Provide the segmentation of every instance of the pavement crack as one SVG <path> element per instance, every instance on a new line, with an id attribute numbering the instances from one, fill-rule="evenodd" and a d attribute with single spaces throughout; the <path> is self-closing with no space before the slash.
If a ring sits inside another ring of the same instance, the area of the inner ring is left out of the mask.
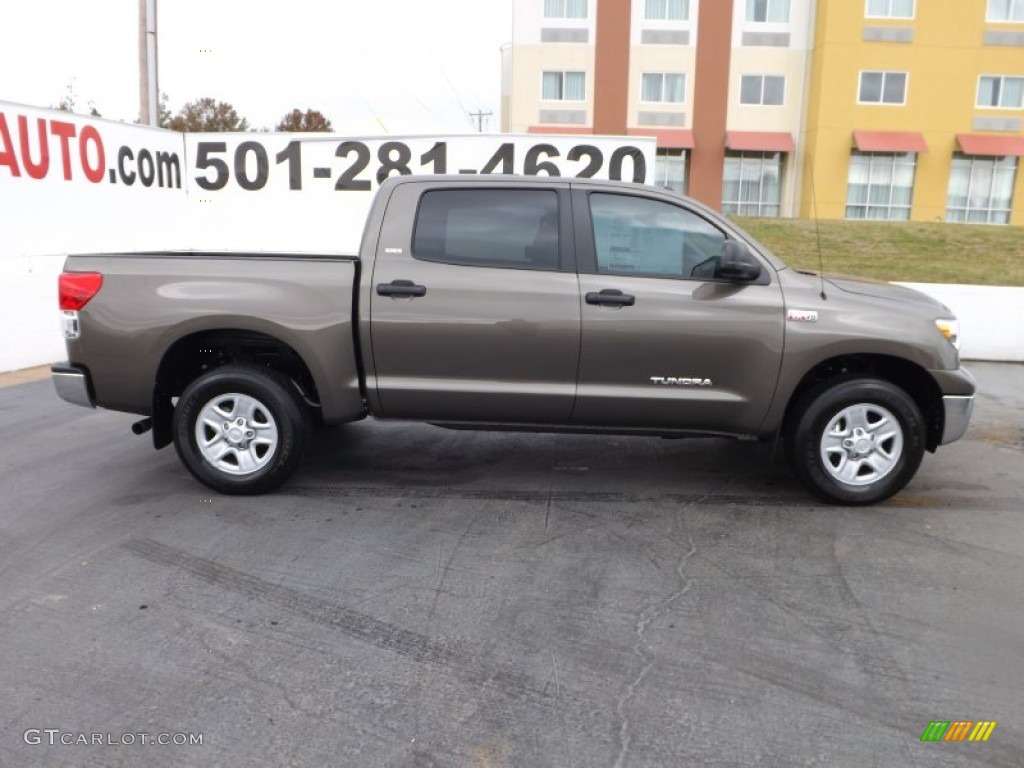
<path id="1" fill-rule="evenodd" d="M 562 739 L 566 750 L 569 768 L 574 768 L 574 762 L 571 741 L 568 736 L 566 721 L 562 703 L 561 687 L 559 671 L 557 660 L 553 652 L 550 652 L 555 686 L 555 700 L 560 722 L 561 732 Z"/>
<path id="2" fill-rule="evenodd" d="M 449 574 L 452 565 L 457 554 L 473 527 L 476 519 L 475 517 L 470 519 L 469 523 L 459 537 L 452 549 L 447 559 L 441 567 L 434 590 L 433 598 L 426 622 L 428 628 L 429 628 L 437 609 L 445 582 Z M 439 564 L 440 566 L 441 553 L 439 549 Z"/>
<path id="3" fill-rule="evenodd" d="M 645 679 L 657 663 L 646 637 L 646 631 L 650 624 L 661 616 L 680 598 L 690 590 L 692 583 L 686 576 L 684 570 L 687 562 L 697 551 L 691 535 L 687 534 L 688 548 L 676 563 L 675 569 L 679 582 L 679 587 L 671 594 L 654 604 L 646 606 L 639 613 L 634 627 L 635 641 L 631 649 L 640 661 L 640 669 L 637 675 L 626 687 L 616 704 L 616 712 L 620 722 L 618 735 L 619 751 L 614 764 L 615 768 L 621 768 L 626 765 L 632 740 L 631 723 L 628 713 L 628 708 Z"/>

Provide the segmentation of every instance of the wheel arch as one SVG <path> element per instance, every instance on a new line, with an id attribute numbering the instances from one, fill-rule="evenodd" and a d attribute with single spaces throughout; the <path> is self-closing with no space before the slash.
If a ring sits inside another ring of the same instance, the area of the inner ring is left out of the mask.
<path id="1" fill-rule="evenodd" d="M 320 398 L 315 378 L 302 356 L 290 345 L 275 336 L 257 331 L 234 328 L 219 328 L 196 331 L 180 337 L 167 348 L 158 365 L 154 385 L 152 399 L 153 443 L 156 449 L 164 447 L 172 441 L 171 423 L 174 407 L 171 400 L 181 395 L 187 385 L 203 373 L 228 364 L 245 363 L 271 368 L 285 376 L 291 381 L 309 408 L 315 412 L 319 412 Z"/>
<path id="2" fill-rule="evenodd" d="M 787 433 L 791 428 L 800 403 L 806 393 L 826 382 L 856 375 L 871 376 L 888 382 L 901 388 L 914 400 L 921 412 L 926 428 L 926 449 L 933 453 L 940 443 L 944 427 L 944 415 L 941 390 L 932 376 L 920 365 L 904 358 L 878 354 L 844 354 L 827 359 L 816 364 L 802 377 L 788 399 L 782 423 L 782 434 Z"/>

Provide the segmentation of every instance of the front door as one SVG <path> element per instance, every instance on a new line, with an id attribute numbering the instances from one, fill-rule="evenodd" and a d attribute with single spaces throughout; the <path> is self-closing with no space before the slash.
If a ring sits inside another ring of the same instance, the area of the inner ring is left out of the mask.
<path id="1" fill-rule="evenodd" d="M 463 422 L 477 421 L 528 424 L 558 424 L 568 422 L 575 396 L 580 326 L 579 285 L 572 254 L 568 184 L 554 184 L 546 188 L 498 182 L 438 188 L 437 182 L 400 184 L 390 200 L 378 247 L 372 279 L 371 307 L 372 377 L 384 417 Z"/>
<path id="2" fill-rule="evenodd" d="M 728 234 L 705 214 L 673 200 L 640 194 L 575 191 L 582 319 L 580 373 L 573 423 L 583 425 L 695 430 L 713 432 L 754 433 L 770 406 L 781 363 L 784 329 L 782 292 L 772 268 L 765 262 L 761 279 L 744 285 L 714 278 L 714 269 Z"/>

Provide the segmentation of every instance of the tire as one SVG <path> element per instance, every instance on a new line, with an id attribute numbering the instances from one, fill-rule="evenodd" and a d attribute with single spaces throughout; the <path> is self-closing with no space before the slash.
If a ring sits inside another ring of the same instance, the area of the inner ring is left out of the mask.
<path id="1" fill-rule="evenodd" d="M 248 495 L 265 493 L 278 487 L 292 475 L 301 460 L 310 430 L 310 416 L 308 410 L 287 378 L 271 369 L 239 364 L 220 367 L 196 379 L 184 390 L 175 408 L 172 424 L 173 437 L 177 453 L 188 470 L 203 484 L 221 493 Z"/>
<path id="2" fill-rule="evenodd" d="M 827 382 L 811 390 L 794 405 L 786 440 L 786 456 L 792 471 L 809 490 L 827 502 L 843 505 L 865 505 L 877 503 L 899 492 L 918 470 L 925 451 L 926 437 L 925 423 L 917 404 L 904 390 L 884 380 L 863 377 Z"/>

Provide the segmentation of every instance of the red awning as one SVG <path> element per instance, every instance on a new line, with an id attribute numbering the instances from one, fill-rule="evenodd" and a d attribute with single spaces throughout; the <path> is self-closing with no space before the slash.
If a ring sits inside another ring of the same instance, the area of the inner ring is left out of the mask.
<path id="1" fill-rule="evenodd" d="M 664 149 L 694 149 L 693 131 L 685 129 L 657 128 L 628 128 L 627 133 L 631 136 L 642 136 L 655 137 L 657 141 L 657 147 Z"/>
<path id="2" fill-rule="evenodd" d="M 1024 156 L 1024 137 L 1018 136 L 996 135 L 958 134 L 956 137 L 958 146 L 963 153 L 971 155 L 994 156 Z"/>
<path id="3" fill-rule="evenodd" d="M 891 132 L 869 131 L 854 131 L 853 136 L 854 144 L 859 151 L 902 153 L 911 153 L 928 152 L 928 147 L 922 134 L 918 132 Z"/>
<path id="4" fill-rule="evenodd" d="M 726 132 L 726 147 L 731 150 L 740 151 L 793 152 L 795 148 L 794 141 L 791 134 L 787 132 L 730 131 Z"/>

